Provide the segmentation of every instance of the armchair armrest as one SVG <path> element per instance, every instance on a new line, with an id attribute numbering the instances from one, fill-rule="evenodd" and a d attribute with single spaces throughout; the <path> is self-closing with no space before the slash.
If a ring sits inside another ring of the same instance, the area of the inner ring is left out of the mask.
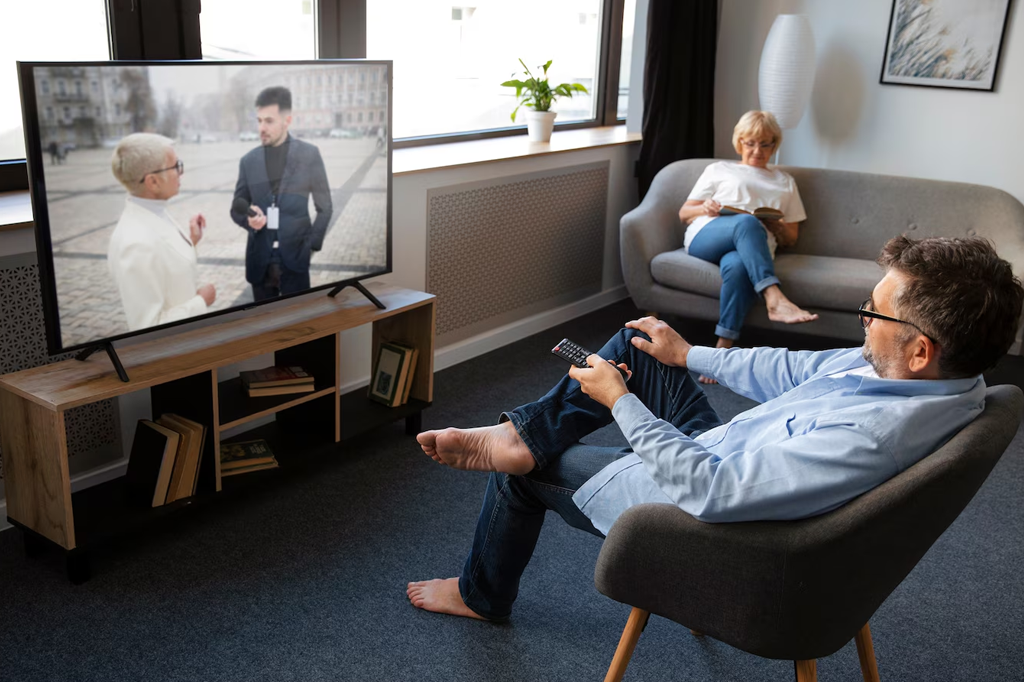
<path id="1" fill-rule="evenodd" d="M 626 287 L 638 306 L 644 307 L 645 294 L 655 285 L 651 273 L 651 262 L 658 254 L 682 248 L 685 227 L 678 218 L 679 205 L 672 207 L 664 201 L 657 201 L 650 192 L 643 203 L 620 219 L 620 244 L 621 264 Z"/>

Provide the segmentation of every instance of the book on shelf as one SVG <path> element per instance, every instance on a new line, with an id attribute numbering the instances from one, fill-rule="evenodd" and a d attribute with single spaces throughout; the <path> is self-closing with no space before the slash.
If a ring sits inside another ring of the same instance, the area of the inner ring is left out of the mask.
<path id="1" fill-rule="evenodd" d="M 199 469 L 205 441 L 206 427 L 200 423 L 172 413 L 167 413 L 158 418 L 157 423 L 177 432 L 180 436 L 174 469 L 168 491 L 166 501 L 168 503 L 194 495 L 197 487 Z"/>
<path id="2" fill-rule="evenodd" d="M 765 206 L 750 211 L 736 207 L 722 205 L 718 213 L 722 216 L 741 214 L 752 215 L 757 218 L 763 220 L 783 220 L 784 214 L 781 210 Z"/>
<path id="3" fill-rule="evenodd" d="M 126 496 L 129 503 L 140 507 L 158 507 L 165 503 L 174 468 L 180 436 L 176 431 L 151 421 L 143 419 L 138 422 L 134 436 L 125 477 Z"/>
<path id="4" fill-rule="evenodd" d="M 247 390 L 296 385 L 314 385 L 314 377 L 299 366 L 271 366 L 260 369 L 240 372 L 239 376 L 243 388 Z"/>
<path id="5" fill-rule="evenodd" d="M 407 400 L 413 371 L 413 366 L 418 353 L 412 346 L 391 342 L 382 342 L 379 347 L 368 393 L 369 398 L 391 407 L 402 405 Z"/>
<path id="6" fill-rule="evenodd" d="M 266 441 L 262 439 L 257 440 L 227 443 L 221 443 L 220 460 L 222 477 L 253 471 L 279 467 L 278 463 Z"/>
<path id="7" fill-rule="evenodd" d="M 402 405 L 408 402 L 418 361 L 419 352 L 419 348 L 413 348 L 409 360 L 409 365 L 401 400 L 399 404 Z"/>
<path id="8" fill-rule="evenodd" d="M 281 395 L 310 393 L 315 391 L 315 386 L 311 383 L 306 384 L 297 384 L 256 388 L 250 388 L 246 390 L 248 397 L 260 397 Z"/>

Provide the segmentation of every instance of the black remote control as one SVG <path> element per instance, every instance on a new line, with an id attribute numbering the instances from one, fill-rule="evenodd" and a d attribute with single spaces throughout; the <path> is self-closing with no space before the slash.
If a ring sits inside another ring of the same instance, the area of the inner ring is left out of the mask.
<path id="1" fill-rule="evenodd" d="M 555 355 L 569 362 L 575 366 L 581 368 L 590 368 L 585 359 L 592 353 L 576 343 L 565 338 L 550 351 Z M 626 371 L 616 365 L 613 365 L 619 372 L 622 376 L 623 380 L 627 380 L 629 375 Z"/>

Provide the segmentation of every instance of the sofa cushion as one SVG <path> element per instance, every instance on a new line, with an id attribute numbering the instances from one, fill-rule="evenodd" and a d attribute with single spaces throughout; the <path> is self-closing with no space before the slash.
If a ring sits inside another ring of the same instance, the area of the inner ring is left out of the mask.
<path id="1" fill-rule="evenodd" d="M 775 268 L 784 292 L 798 305 L 814 308 L 854 312 L 870 294 L 874 286 L 884 275 L 882 268 L 872 261 L 859 259 L 793 254 L 780 254 L 775 261 Z M 718 266 L 691 256 L 682 249 L 658 254 L 651 262 L 651 275 L 656 282 L 668 287 L 715 298 L 720 296 L 721 278 Z"/>

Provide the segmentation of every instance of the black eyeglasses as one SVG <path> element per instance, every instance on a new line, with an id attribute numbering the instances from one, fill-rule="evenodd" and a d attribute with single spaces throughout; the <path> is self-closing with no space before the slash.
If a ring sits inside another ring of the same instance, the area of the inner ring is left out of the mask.
<path id="1" fill-rule="evenodd" d="M 865 330 L 870 324 L 872 319 L 877 319 L 895 322 L 912 326 L 933 343 L 937 343 L 933 338 L 914 323 L 889 316 L 867 309 L 871 302 L 870 298 L 863 302 L 858 311 L 858 315 L 861 325 Z"/>
<path id="2" fill-rule="evenodd" d="M 154 171 L 145 174 L 141 179 L 139 184 L 143 184 L 147 175 L 155 174 L 172 170 L 176 170 L 179 176 L 183 174 L 184 170 L 184 166 L 183 162 L 179 159 L 176 164 L 170 167 L 164 168 Z"/>

